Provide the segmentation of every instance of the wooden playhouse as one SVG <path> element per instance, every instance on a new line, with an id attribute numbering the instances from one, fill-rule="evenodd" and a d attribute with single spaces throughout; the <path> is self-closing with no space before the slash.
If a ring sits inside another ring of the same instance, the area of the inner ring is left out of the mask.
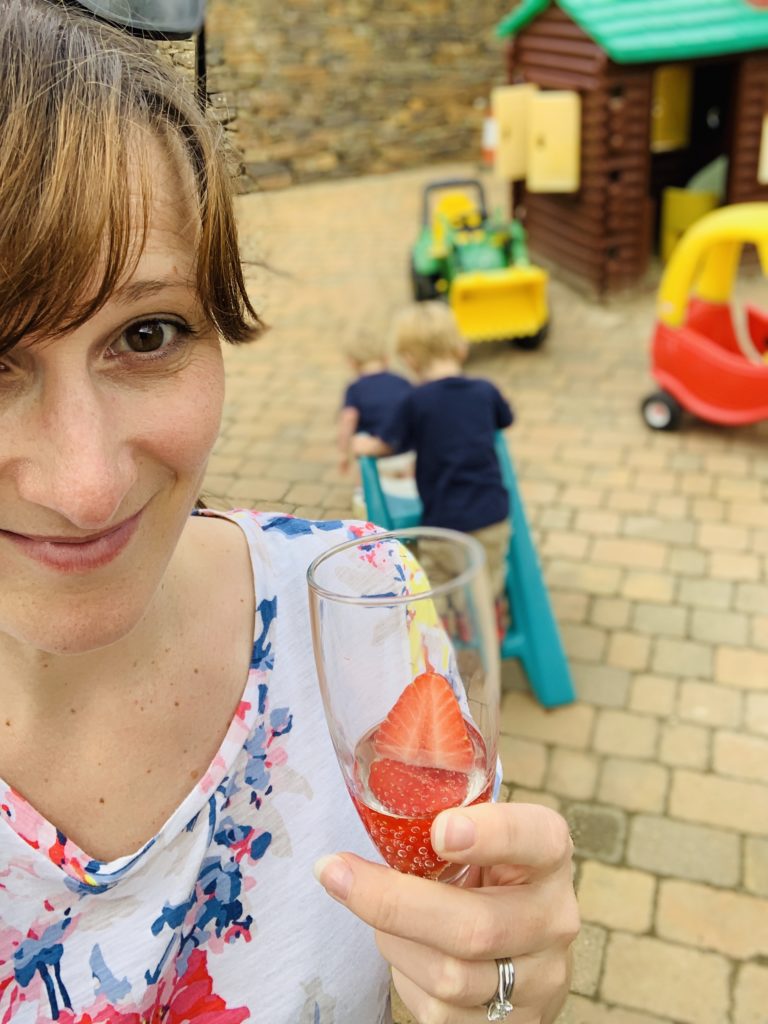
<path id="1" fill-rule="evenodd" d="M 513 208 L 524 218 L 533 254 L 559 268 L 596 295 L 605 296 L 642 282 L 664 231 L 667 239 L 711 205 L 768 199 L 768 11 L 765 0 L 522 0 L 500 25 L 497 32 L 507 39 L 508 86 L 494 91 L 500 172 L 512 182 Z"/>

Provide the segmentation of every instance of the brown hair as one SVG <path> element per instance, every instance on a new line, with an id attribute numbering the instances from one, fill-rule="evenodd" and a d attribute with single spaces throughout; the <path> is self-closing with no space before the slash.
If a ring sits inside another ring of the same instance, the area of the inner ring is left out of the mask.
<path id="1" fill-rule="evenodd" d="M 462 338 L 453 312 L 446 303 L 437 300 L 412 303 L 400 310 L 394 318 L 391 331 L 392 348 L 400 358 L 407 358 L 416 370 L 420 372 L 426 369 L 437 360 L 448 358 L 463 360 L 466 354 L 466 344 Z"/>
<path id="2" fill-rule="evenodd" d="M 61 0 L 0 0 L 0 354 L 7 351 L 25 337 L 55 336 L 86 323 L 131 272 L 142 250 L 148 226 L 151 153 L 146 137 L 159 139 L 184 178 L 195 182 L 191 198 L 197 223 L 197 289 L 204 313 L 225 339 L 236 343 L 254 337 L 261 325 L 245 291 L 221 128 L 199 109 L 191 89 L 145 42 L 64 6 Z M 129 176 L 139 179 L 143 222 L 136 224 L 135 200 L 129 193 Z"/>

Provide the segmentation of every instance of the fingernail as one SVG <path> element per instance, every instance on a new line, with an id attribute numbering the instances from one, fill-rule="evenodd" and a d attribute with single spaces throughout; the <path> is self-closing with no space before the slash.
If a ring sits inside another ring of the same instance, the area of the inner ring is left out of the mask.
<path id="1" fill-rule="evenodd" d="M 346 901 L 351 890 L 353 875 L 351 870 L 344 860 L 334 855 L 328 855 L 319 859 L 315 864 L 313 870 L 315 877 L 331 896 L 341 901 Z"/>
<path id="2" fill-rule="evenodd" d="M 455 852 L 470 848 L 476 841 L 476 831 L 474 823 L 464 815 L 454 813 L 437 817 L 435 824 L 435 845 L 445 852 L 451 851 Z"/>

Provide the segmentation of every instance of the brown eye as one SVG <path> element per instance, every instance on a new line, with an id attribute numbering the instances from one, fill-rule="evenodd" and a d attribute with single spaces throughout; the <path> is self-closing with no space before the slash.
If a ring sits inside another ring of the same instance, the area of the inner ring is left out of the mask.
<path id="1" fill-rule="evenodd" d="M 187 341 L 196 333 L 188 324 L 174 320 L 153 318 L 137 321 L 125 328 L 119 337 L 109 348 L 108 355 L 114 357 L 133 357 L 142 361 L 157 359 L 172 355 L 176 351 L 181 349 Z"/>
<path id="2" fill-rule="evenodd" d="M 157 321 L 147 321 L 130 325 L 123 334 L 127 347 L 131 350 L 138 353 L 156 352 L 175 337 L 175 325 L 169 322 Z"/>

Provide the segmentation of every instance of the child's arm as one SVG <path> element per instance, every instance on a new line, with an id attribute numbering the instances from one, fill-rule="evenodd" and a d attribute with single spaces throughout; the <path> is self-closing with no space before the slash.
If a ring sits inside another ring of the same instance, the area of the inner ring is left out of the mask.
<path id="1" fill-rule="evenodd" d="M 363 435 L 355 437 L 352 441 L 352 450 L 356 456 L 367 456 L 380 457 L 392 455 L 395 450 L 378 437 Z"/>
<path id="2" fill-rule="evenodd" d="M 357 429 L 359 421 L 359 410 L 352 406 L 344 406 L 339 413 L 338 424 L 337 445 L 339 452 L 339 461 L 338 468 L 340 473 L 346 473 L 349 468 L 349 456 L 352 439 Z"/>

